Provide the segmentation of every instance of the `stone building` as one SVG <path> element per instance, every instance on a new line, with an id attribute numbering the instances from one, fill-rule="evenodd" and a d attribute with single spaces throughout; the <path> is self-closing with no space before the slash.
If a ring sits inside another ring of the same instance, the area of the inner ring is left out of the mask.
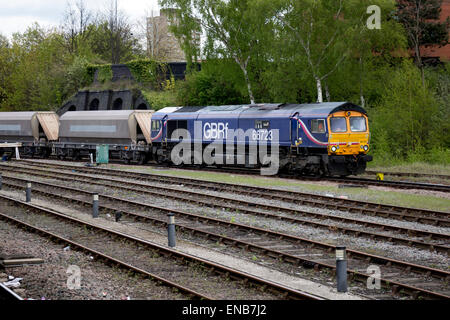
<path id="1" fill-rule="evenodd" d="M 151 107 L 148 103 L 142 96 L 139 91 L 136 96 L 136 93 L 130 90 L 105 90 L 103 91 L 80 91 L 60 108 L 56 113 L 60 116 L 68 111 L 86 111 L 109 110 L 151 110 Z"/>
<path id="2" fill-rule="evenodd" d="M 147 44 L 149 57 L 158 61 L 171 62 L 185 62 L 186 60 L 184 52 L 181 48 L 179 40 L 175 36 L 169 29 L 170 25 L 177 23 L 176 18 L 171 18 L 169 13 L 173 13 L 175 9 L 162 9 L 159 16 L 147 17 Z M 194 33 L 194 40 L 200 43 L 200 33 Z"/>
<path id="3" fill-rule="evenodd" d="M 104 90 L 100 91 L 94 90 L 89 90 L 79 91 L 60 108 L 56 113 L 60 116 L 68 111 L 85 111 L 108 110 L 150 110 L 152 109 L 148 102 L 144 98 L 139 90 L 133 90 L 135 91 L 124 89 L 126 90 Z M 117 82 L 125 80 L 135 81 L 130 71 L 126 65 L 114 65 L 111 67 L 112 71 L 112 82 Z M 98 69 L 94 76 L 94 83 L 98 83 Z"/>
<path id="4" fill-rule="evenodd" d="M 79 91 L 61 106 L 57 112 L 60 116 L 68 111 L 124 110 L 151 110 L 152 106 L 145 99 L 141 91 L 136 89 L 132 90 L 125 89 L 121 90 L 93 90 L 87 90 Z M 111 66 L 112 75 L 111 82 L 114 83 L 123 81 L 136 82 L 128 66 L 121 64 Z M 167 62 L 168 68 L 162 76 L 165 79 L 171 79 L 172 75 L 177 80 L 185 80 L 186 62 Z M 98 77 L 98 69 L 94 75 L 94 84 L 99 84 Z"/>

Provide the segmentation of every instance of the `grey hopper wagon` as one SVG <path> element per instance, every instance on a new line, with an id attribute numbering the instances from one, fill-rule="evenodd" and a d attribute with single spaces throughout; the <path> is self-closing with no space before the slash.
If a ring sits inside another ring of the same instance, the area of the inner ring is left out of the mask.
<path id="1" fill-rule="evenodd" d="M 59 134 L 59 124 L 58 115 L 53 112 L 0 112 L 0 143 L 21 143 L 22 147 L 20 149 L 21 154 L 28 156 L 38 156 L 47 157 L 51 152 L 50 143 L 58 140 Z M 0 152 L 11 153 L 11 149 L 5 148 Z"/>
<path id="2" fill-rule="evenodd" d="M 136 161 L 140 163 L 144 163 L 148 160 L 147 156 L 151 143 L 150 129 L 151 117 L 154 111 L 150 110 L 118 110 L 116 111 L 88 111 L 66 112 L 60 119 L 60 127 L 59 142 L 54 144 L 56 155 L 61 159 L 67 158 L 78 159 L 89 155 L 90 153 L 94 155 L 97 145 L 108 144 L 111 159 L 120 159 L 127 162 Z"/>

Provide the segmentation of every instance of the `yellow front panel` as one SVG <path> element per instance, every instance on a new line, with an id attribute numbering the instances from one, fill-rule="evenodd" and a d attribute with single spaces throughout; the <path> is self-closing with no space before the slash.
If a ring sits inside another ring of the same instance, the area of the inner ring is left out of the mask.
<path id="1" fill-rule="evenodd" d="M 347 155 L 366 154 L 369 150 L 368 148 L 366 152 L 363 148 L 365 146 L 369 146 L 369 141 L 370 137 L 367 116 L 355 111 L 348 111 L 344 112 L 337 112 L 333 114 L 328 117 L 329 138 L 328 155 Z M 350 124 L 350 117 L 363 117 L 366 122 L 366 130 L 362 132 L 352 132 Z M 331 119 L 332 117 L 341 118 L 345 118 L 346 126 L 346 131 L 342 126 L 343 132 L 332 132 Z M 333 146 L 338 149 L 334 152 L 332 150 Z"/>

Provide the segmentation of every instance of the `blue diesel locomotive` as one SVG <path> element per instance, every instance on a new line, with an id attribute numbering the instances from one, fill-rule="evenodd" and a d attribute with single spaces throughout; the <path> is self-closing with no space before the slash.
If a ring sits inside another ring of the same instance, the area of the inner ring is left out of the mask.
<path id="1" fill-rule="evenodd" d="M 277 161 L 278 170 L 310 175 L 334 175 L 343 176 L 360 174 L 365 171 L 366 163 L 373 159 L 368 155 L 370 138 L 367 113 L 362 107 L 346 102 L 334 102 L 315 104 L 268 104 L 167 108 L 153 114 L 151 125 L 151 158 L 160 163 L 168 162 L 178 165 L 193 165 L 239 166 L 254 168 L 268 166 Z"/>

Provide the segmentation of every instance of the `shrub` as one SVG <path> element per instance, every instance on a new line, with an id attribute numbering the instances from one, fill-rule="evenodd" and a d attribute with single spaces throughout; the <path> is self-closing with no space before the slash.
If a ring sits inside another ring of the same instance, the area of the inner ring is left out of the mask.
<path id="1" fill-rule="evenodd" d="M 152 109 L 156 111 L 166 107 L 177 106 L 176 99 L 176 95 L 171 91 L 152 91 L 142 90 L 142 94 L 146 101 L 148 102 Z"/>
<path id="2" fill-rule="evenodd" d="M 249 102 L 246 98 L 235 86 L 232 82 L 227 80 L 219 74 L 216 74 L 205 71 L 200 71 L 186 76 L 186 80 L 180 84 L 178 92 L 178 101 L 180 105 L 193 106 L 220 105 L 243 104 Z"/>

